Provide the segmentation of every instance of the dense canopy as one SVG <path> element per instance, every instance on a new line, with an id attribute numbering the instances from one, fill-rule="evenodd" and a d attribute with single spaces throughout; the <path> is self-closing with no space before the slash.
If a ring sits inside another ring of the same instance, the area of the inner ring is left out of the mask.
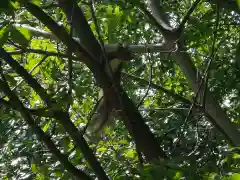
<path id="1" fill-rule="evenodd" d="M 0 179 L 97 179 L 101 180 L 114 179 L 233 179 L 240 179 L 240 26 L 240 0 L 187 0 L 183 1 L 133 0 L 1 0 L 0 13 L 0 163 Z"/>

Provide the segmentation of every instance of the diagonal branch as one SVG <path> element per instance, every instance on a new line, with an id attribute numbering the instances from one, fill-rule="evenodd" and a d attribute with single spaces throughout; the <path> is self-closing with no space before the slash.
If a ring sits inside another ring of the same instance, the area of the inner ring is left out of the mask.
<path id="1" fill-rule="evenodd" d="M 238 130 L 236 128 L 231 122 L 227 115 L 221 108 L 218 103 L 213 97 L 213 96 L 209 90 L 206 90 L 206 113 L 210 115 L 212 120 L 214 120 L 213 124 L 223 133 L 228 141 L 232 144 L 238 146 L 240 145 L 240 137 L 239 139 L 240 134 Z M 191 58 L 187 52 L 187 47 L 185 46 L 183 37 L 180 38 L 182 39 L 178 39 L 178 34 L 174 33 L 175 32 L 170 32 L 170 36 L 172 36 L 172 38 L 170 38 L 162 33 L 164 37 L 165 41 L 170 41 L 173 39 L 177 39 L 178 48 L 173 54 L 173 56 L 176 62 L 180 67 L 185 75 L 191 87 L 195 93 L 196 94 L 199 90 L 200 85 L 198 80 L 197 71 L 195 66 L 193 63 Z M 159 28 L 159 32 L 163 30 Z M 160 17 L 160 18 L 164 19 L 164 17 Z M 154 1 L 156 0 L 151 0 Z"/>
<path id="2" fill-rule="evenodd" d="M 107 76 L 102 78 L 107 78 L 107 81 L 105 80 L 100 82 L 100 86 L 107 89 L 110 87 L 113 87 L 111 91 L 111 97 L 116 98 L 115 104 L 114 105 L 116 109 L 120 107 L 121 111 L 119 113 L 130 134 L 134 139 L 136 143 L 137 148 L 142 151 L 145 156 L 147 160 L 153 162 L 154 159 L 158 159 L 160 157 L 166 157 L 164 152 L 159 145 L 157 140 L 152 133 L 149 128 L 145 123 L 141 115 L 137 109 L 132 101 L 124 91 L 121 86 L 117 88 L 114 88 L 114 82 L 111 77 Z M 68 18 L 69 16 L 69 7 L 80 8 L 72 4 L 77 3 L 73 0 L 58 0 L 61 7 L 64 11 Z M 90 27 L 80 26 L 83 28 L 76 32 L 79 33 L 79 37 L 88 35 L 93 34 Z M 75 18 L 77 20 L 76 25 L 80 25 L 79 23 L 86 22 L 85 18 L 84 14 L 79 10 L 74 12 L 79 12 Z M 90 69 L 98 76 L 102 75 L 107 73 L 102 68 L 98 66 L 97 69 Z M 101 47 L 97 44 L 93 42 L 94 51 L 90 53 L 95 54 L 95 51 L 97 52 L 101 51 Z M 99 56 L 98 62 L 102 62 L 101 57 L 103 56 Z M 110 85 L 105 83 L 110 81 Z M 88 26 L 90 26 L 86 23 L 84 23 Z M 89 39 L 93 39 L 90 36 Z M 88 43 L 92 42 L 88 40 Z M 147 148 L 151 146 L 153 148 Z M 142 140 L 145 139 L 145 141 Z"/>
<path id="3" fill-rule="evenodd" d="M 15 106 L 13 108 L 18 110 L 21 114 L 22 116 L 29 125 L 37 135 L 40 140 L 44 142 L 53 155 L 55 155 L 65 168 L 70 172 L 77 178 L 79 179 L 90 180 L 91 178 L 84 172 L 80 170 L 79 170 L 75 167 L 68 161 L 68 157 L 60 152 L 57 148 L 56 146 L 51 139 L 51 137 L 47 134 L 45 134 L 41 128 L 37 126 L 37 125 L 29 112 L 24 106 L 18 98 L 9 87 L 7 83 L 1 80 L 0 81 L 0 88 L 9 98 L 11 102 L 11 104 L 15 104 Z"/>
<path id="4" fill-rule="evenodd" d="M 100 164 L 89 147 L 86 141 L 81 135 L 81 134 L 71 120 L 68 113 L 61 110 L 56 110 L 52 113 L 54 113 L 54 118 L 58 120 L 62 125 L 66 131 L 70 136 L 82 152 L 84 156 L 88 161 L 91 166 L 99 178 L 100 179 L 108 179 L 108 178 Z M 35 79 L 21 66 L 2 48 L 0 48 L 0 57 L 6 61 L 19 75 L 23 77 L 32 88 L 38 93 L 42 100 L 44 100 L 48 107 L 49 108 L 51 109 L 55 107 L 56 102 L 51 99 L 51 98 L 45 91 L 37 81 L 36 79 Z"/>
<path id="5" fill-rule="evenodd" d="M 62 8 L 66 15 L 69 21 L 70 20 L 71 20 L 71 24 L 73 28 L 74 34 L 74 36 L 78 38 L 80 41 L 81 46 L 88 52 L 95 61 L 99 62 L 99 59 L 102 58 L 102 52 L 101 47 L 99 43 L 95 37 L 83 13 L 81 9 L 82 8 L 79 8 L 76 2 L 72 0 L 67 0 L 69 1 L 63 0 L 59 0 L 57 1 L 60 7 Z M 84 33 L 78 33 L 82 31 L 86 32 Z"/>
<path id="6" fill-rule="evenodd" d="M 138 148 L 142 151 L 146 158 L 148 160 L 152 162 L 160 157 L 167 157 L 159 145 L 157 140 L 152 133 L 149 128 L 145 123 L 141 115 L 137 109 L 136 109 L 135 105 L 121 87 L 119 89 L 124 108 L 124 110 L 120 112 L 123 120 L 131 135 L 134 139 Z M 36 5 L 28 3 L 24 3 L 25 7 L 45 25 L 65 44 L 68 45 L 72 42 L 71 46 L 74 47 L 74 51 L 78 57 L 84 56 L 84 59 L 81 59 L 88 67 L 93 73 L 99 85 L 103 87 L 108 87 L 111 82 L 104 71 L 102 71 L 101 65 L 93 59 L 91 55 L 81 46 L 69 36 L 69 35 L 63 28 L 58 26 L 55 22 L 38 7 Z M 76 136 L 79 134 L 75 126 L 68 121 L 69 118 L 68 114 L 65 114 L 62 112 L 55 114 L 56 118 L 60 121 L 63 126 L 73 139 L 77 145 L 81 147 L 90 148 L 81 143 L 86 143 L 84 139 L 80 136 Z M 92 165 L 93 160 L 89 159 L 91 165 L 96 173 L 99 163 L 93 163 Z M 82 151 L 86 158 L 89 157 L 89 151 L 85 149 L 81 148 Z M 113 96 L 117 97 L 120 95 L 116 94 Z M 70 3 L 73 1 L 67 1 Z M 153 148 L 147 148 L 151 146 Z M 85 18 L 84 16 L 80 18 Z M 64 121 L 65 118 L 67 121 Z M 93 165 L 97 164 L 97 166 Z"/>
<path id="7" fill-rule="evenodd" d="M 95 61 L 94 57 L 82 46 L 74 40 L 64 28 L 59 26 L 52 18 L 45 13 L 37 6 L 33 4 L 29 3 L 24 3 L 24 5 L 28 10 L 30 12 L 36 17 L 45 25 L 49 28 L 52 32 L 56 36 L 66 45 L 69 45 L 74 48 L 72 49 L 75 54 L 79 57 L 80 57 L 79 61 L 80 61 L 87 65 L 87 66 L 93 73 L 95 77 L 98 84 L 109 84 L 110 82 L 106 75 L 101 70 L 101 64 L 98 63 L 100 62 Z"/>
<path id="8" fill-rule="evenodd" d="M 152 12 L 153 16 L 156 20 L 157 22 L 162 28 L 163 29 L 170 31 L 174 30 L 173 29 L 170 25 L 169 23 L 169 19 L 165 11 L 161 5 L 160 5 L 158 0 L 147 0 L 148 5 Z"/>

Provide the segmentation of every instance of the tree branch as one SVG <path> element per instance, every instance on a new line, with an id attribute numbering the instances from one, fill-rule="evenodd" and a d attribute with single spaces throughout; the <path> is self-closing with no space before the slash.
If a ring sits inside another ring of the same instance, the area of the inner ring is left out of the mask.
<path id="1" fill-rule="evenodd" d="M 133 137 L 138 147 L 143 153 L 145 155 L 146 159 L 152 162 L 160 157 L 166 157 L 165 153 L 162 150 L 159 145 L 157 140 L 151 132 L 149 128 L 145 123 L 142 117 L 132 101 L 129 98 L 120 86 L 119 91 L 122 93 L 117 94 L 113 91 L 114 97 L 118 97 L 121 94 L 120 98 L 123 103 L 124 110 L 121 111 L 121 116 L 123 117 L 124 123 Z M 55 34 L 58 38 L 58 39 L 62 40 L 64 44 L 69 45 L 69 42 L 72 43 L 72 48 L 73 46 L 78 57 L 83 55 L 85 57 L 83 62 L 86 64 L 93 73 L 99 85 L 103 87 L 109 87 L 111 81 L 106 74 L 102 69 L 100 64 L 95 61 L 82 47 L 72 39 L 66 31 L 60 27 L 48 16 L 37 6 L 26 2 L 25 7 Z M 83 137 L 76 137 L 76 128 L 73 124 L 72 130 L 68 123 L 66 125 L 63 119 L 65 118 L 69 119 L 68 114 L 58 113 L 54 115 L 60 120 L 64 122 L 61 122 L 63 126 L 69 133 L 75 142 L 81 146 L 82 140 L 78 139 Z M 69 0 L 68 3 L 72 3 Z M 147 148 L 151 146 L 153 148 Z M 85 18 L 84 16 L 80 18 Z M 142 140 L 145 139 L 145 141 Z"/>
<path id="2" fill-rule="evenodd" d="M 67 156 L 62 154 L 61 153 L 57 148 L 51 139 L 51 137 L 47 134 L 45 134 L 41 128 L 37 126 L 37 125 L 27 109 L 24 106 L 15 94 L 12 92 L 7 83 L 1 80 L 0 81 L 0 88 L 9 98 L 12 103 L 10 104 L 15 104 L 13 107 L 13 108 L 18 110 L 21 114 L 25 120 L 37 135 L 40 140 L 44 142 L 53 155 L 55 155 L 64 167 L 76 177 L 76 178 L 86 180 L 90 180 L 91 178 L 84 172 L 80 170 L 79 170 L 70 163 Z"/>
<path id="3" fill-rule="evenodd" d="M 78 43 L 71 37 L 70 37 L 68 32 L 62 27 L 61 27 L 50 17 L 45 13 L 37 6 L 33 4 L 29 3 L 24 3 L 24 5 L 28 10 L 30 12 L 36 17 L 45 25 L 49 28 L 52 32 L 56 36 L 66 45 L 73 47 L 73 52 L 79 57 L 79 61 L 80 61 L 86 64 L 88 68 L 92 71 L 96 80 L 99 85 L 106 85 L 110 83 L 110 81 L 107 77 L 101 70 L 101 64 L 95 60 L 91 54 L 90 55 L 88 51 Z"/>
<path id="4" fill-rule="evenodd" d="M 86 141 L 82 136 L 71 120 L 68 113 L 61 110 L 56 110 L 53 112 L 55 119 L 56 119 L 60 122 L 66 131 L 70 136 L 82 152 L 84 156 L 88 161 L 91 166 L 100 179 L 108 179 L 108 178 L 100 164 L 89 147 Z M 18 74 L 24 78 L 27 82 L 39 95 L 45 102 L 47 105 L 49 109 L 51 109 L 55 107 L 56 102 L 51 99 L 51 98 L 45 91 L 37 81 L 21 66 L 7 53 L 4 49 L 0 48 L 0 57 L 2 57 Z"/>
<path id="5" fill-rule="evenodd" d="M 215 122 L 214 121 L 215 126 L 217 124 L 216 128 L 222 128 L 220 129 L 219 129 L 225 136 L 229 143 L 234 145 L 239 147 L 240 143 L 240 137 L 239 139 L 240 134 L 238 130 L 236 128 L 231 122 L 227 115 L 221 108 L 218 103 L 213 97 L 210 91 L 206 89 L 206 113 L 208 113 L 212 118 Z M 173 39 L 177 39 L 178 48 L 174 53 L 173 51 L 173 56 L 175 60 L 182 70 L 186 77 L 192 89 L 194 90 L 195 94 L 199 91 L 199 85 L 196 67 L 195 66 L 192 61 L 192 60 L 187 52 L 187 49 L 184 44 L 184 40 L 182 36 L 181 39 L 178 39 L 178 34 L 177 34 L 173 32 L 169 35 L 173 37 L 169 39 L 169 36 L 165 36 L 163 33 L 164 38 L 166 41 L 170 41 Z M 163 29 L 159 29 L 160 32 Z"/>
<path id="6" fill-rule="evenodd" d="M 108 89 L 112 87 L 109 93 L 111 93 L 111 98 L 117 98 L 114 104 L 115 108 L 120 109 L 120 114 L 125 124 L 128 129 L 130 134 L 134 139 L 138 148 L 142 151 L 145 156 L 147 160 L 153 162 L 154 159 L 158 159 L 160 157 L 166 157 L 165 153 L 163 152 L 158 143 L 157 140 L 151 132 L 149 128 L 145 123 L 142 117 L 139 112 L 136 108 L 135 105 L 121 87 L 114 88 L 114 82 L 111 77 L 104 77 L 109 79 L 111 84 L 104 84 L 104 82 L 100 83 L 101 87 Z M 73 14 L 76 13 L 74 18 L 77 20 L 76 25 L 85 25 L 89 27 L 79 26 L 83 29 L 79 29 L 76 33 L 79 33 L 80 41 L 82 36 L 88 36 L 89 34 L 93 35 L 91 29 L 86 21 L 85 17 L 81 11 L 76 9 L 81 9 L 76 5 L 74 0 L 68 1 L 70 0 L 57 0 L 67 16 L 68 17 L 70 16 L 71 8 L 72 6 L 74 9 Z M 89 53 L 95 54 L 95 50 L 97 53 L 102 52 L 100 45 L 94 42 L 92 46 L 94 47 L 94 51 Z M 107 74 L 102 68 L 98 66 L 97 69 L 102 69 L 95 72 L 98 77 L 101 74 Z M 101 57 L 103 56 L 98 56 L 98 62 L 101 62 Z M 89 37 L 88 42 L 89 44 L 92 37 Z M 147 140 L 143 143 L 143 139 Z M 151 146 L 151 149 L 147 148 Z M 103 60 L 108 60 L 107 58 Z M 93 71 L 96 69 L 92 69 Z M 82 43 L 84 42 L 79 42 Z"/>

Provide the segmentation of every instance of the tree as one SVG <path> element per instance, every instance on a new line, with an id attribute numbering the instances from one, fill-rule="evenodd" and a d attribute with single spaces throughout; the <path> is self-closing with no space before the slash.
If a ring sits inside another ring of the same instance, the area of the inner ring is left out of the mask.
<path id="1" fill-rule="evenodd" d="M 238 9 L 223 5 L 220 1 L 202 2 L 198 0 L 194 2 L 160 2 L 153 0 L 143 1 L 101 1 L 77 2 L 73 0 L 41 1 L 7 1 L 2 8 L 5 12 L 1 16 L 0 44 L 1 70 L 0 90 L 1 94 L 1 122 L 3 129 L 1 133 L 2 154 L 1 163 L 6 165 L 0 173 L 3 178 L 54 178 L 69 179 L 73 178 L 88 179 L 95 177 L 99 179 L 144 178 L 162 179 L 167 177 L 180 179 L 181 177 L 194 178 L 225 176 L 230 172 L 238 172 L 237 147 L 240 143 L 238 127 L 239 91 L 239 35 L 237 28 L 239 15 Z M 97 95 L 101 88 L 104 92 L 105 98 L 111 99 L 111 110 L 116 110 L 112 126 L 104 128 L 100 139 L 86 138 L 83 131 L 89 123 L 98 100 Z M 116 79 L 104 70 L 113 57 L 124 60 L 121 85 L 116 83 Z M 230 145 L 237 148 L 229 149 Z M 231 176 L 238 177 L 237 173 Z"/>

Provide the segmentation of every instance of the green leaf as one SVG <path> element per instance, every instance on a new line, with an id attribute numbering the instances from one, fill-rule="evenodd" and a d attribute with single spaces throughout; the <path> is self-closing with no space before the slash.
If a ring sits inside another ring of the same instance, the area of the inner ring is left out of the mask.
<path id="1" fill-rule="evenodd" d="M 29 30 L 25 28 L 21 27 L 20 27 L 18 28 L 17 28 L 22 35 L 29 41 L 30 40 L 32 36 Z"/>
<path id="2" fill-rule="evenodd" d="M 118 6 L 116 6 L 114 10 L 115 14 L 115 15 L 119 17 L 121 14 L 120 7 Z"/>
<path id="3" fill-rule="evenodd" d="M 118 141 L 118 144 L 123 145 L 127 145 L 128 143 L 128 141 L 126 140 L 122 140 Z"/>
<path id="4" fill-rule="evenodd" d="M 36 164 L 31 164 L 31 166 L 32 172 L 37 173 L 38 172 Z"/>
<path id="5" fill-rule="evenodd" d="M 63 174 L 61 170 L 55 170 L 54 173 L 55 176 L 58 177 L 62 177 Z"/>
<path id="6" fill-rule="evenodd" d="M 2 26 L 0 29 L 0 47 L 1 47 L 5 44 L 8 39 L 9 31 L 8 30 L 8 26 Z"/>
<path id="7" fill-rule="evenodd" d="M 13 0 L 15 1 L 12 0 L 11 3 L 11 7 L 12 5 L 13 9 L 17 9 L 16 10 L 20 8 L 20 4 L 19 1 L 15 0 L 17 1 Z"/>
<path id="8" fill-rule="evenodd" d="M 41 0 L 31 0 L 32 3 L 38 6 L 40 6 Z"/>
<path id="9" fill-rule="evenodd" d="M 235 173 L 231 175 L 233 176 L 230 177 L 230 180 L 239 180 L 240 178 L 240 174 L 239 173 Z"/>
<path id="10" fill-rule="evenodd" d="M 146 99 L 144 102 L 144 107 L 149 107 L 151 103 L 150 99 Z"/>
<path id="11" fill-rule="evenodd" d="M 97 152 L 102 152 L 106 151 L 106 148 L 105 147 L 101 147 L 97 149 Z"/>
<path id="12" fill-rule="evenodd" d="M 50 120 L 49 122 L 44 125 L 43 130 L 45 132 L 47 132 L 48 129 L 52 123 Z"/>
<path id="13" fill-rule="evenodd" d="M 182 173 L 180 172 L 176 172 L 175 176 L 172 178 L 175 180 L 180 180 L 182 177 Z"/>
<path id="14" fill-rule="evenodd" d="M 112 16 L 113 12 L 113 7 L 110 5 L 108 5 L 106 9 L 106 13 L 110 18 Z"/>
<path id="15" fill-rule="evenodd" d="M 134 158 L 136 154 L 136 151 L 131 149 L 130 150 L 126 150 L 125 153 L 125 157 L 128 158 Z"/>
<path id="16" fill-rule="evenodd" d="M 240 0 L 236 0 L 237 3 L 240 10 Z"/>
<path id="17" fill-rule="evenodd" d="M 240 159 L 240 155 L 236 153 L 233 154 L 233 159 Z"/>
<path id="18" fill-rule="evenodd" d="M 29 43 L 28 34 L 27 32 L 26 34 L 26 30 L 24 34 L 22 34 L 22 32 L 15 28 L 12 28 L 10 31 L 10 36 L 13 41 L 19 44 L 25 48 L 27 47 Z"/>

